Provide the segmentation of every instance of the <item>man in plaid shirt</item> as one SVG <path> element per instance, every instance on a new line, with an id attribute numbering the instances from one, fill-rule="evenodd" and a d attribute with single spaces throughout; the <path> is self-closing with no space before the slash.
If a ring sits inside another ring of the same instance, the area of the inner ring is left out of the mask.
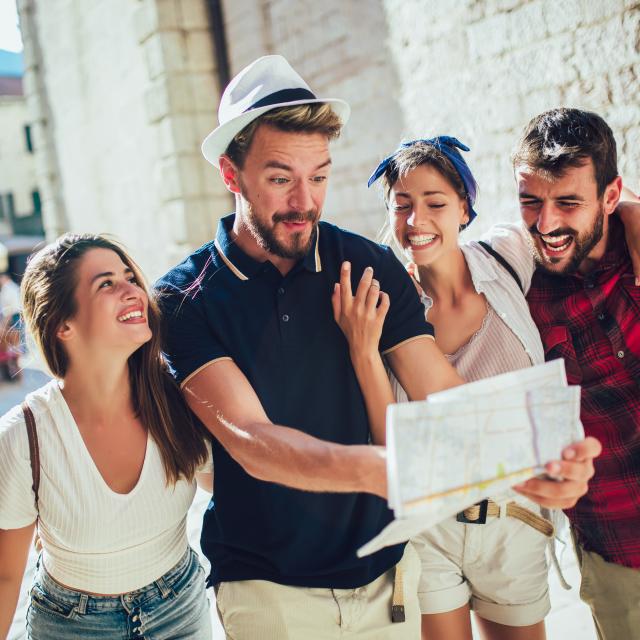
<path id="1" fill-rule="evenodd" d="M 529 124 L 513 155 L 522 217 L 528 230 L 538 266 L 527 297 L 531 312 L 540 331 L 547 359 L 564 357 L 569 383 L 582 385 L 581 417 L 587 435 L 596 437 L 603 445 L 603 453 L 594 463 L 596 470 L 587 494 L 567 513 L 572 523 L 582 574 L 581 596 L 591 607 L 599 637 L 609 640 L 640 638 L 640 288 L 636 283 L 622 225 L 617 216 L 611 216 L 620 199 L 622 184 L 617 170 L 616 145 L 611 129 L 598 115 L 575 109 L 556 109 L 537 116 Z"/>

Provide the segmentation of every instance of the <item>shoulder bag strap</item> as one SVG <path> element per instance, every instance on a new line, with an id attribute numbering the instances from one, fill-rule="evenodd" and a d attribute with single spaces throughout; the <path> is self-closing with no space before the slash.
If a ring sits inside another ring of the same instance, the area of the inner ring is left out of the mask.
<path id="1" fill-rule="evenodd" d="M 32 411 L 25 400 L 22 404 L 22 408 L 25 419 L 28 437 L 29 445 L 31 468 L 32 472 L 33 488 L 35 499 L 36 510 L 39 511 L 39 507 L 38 503 L 39 499 L 40 469 L 40 465 L 39 446 L 35 419 Z"/>
<path id="2" fill-rule="evenodd" d="M 520 290 L 524 293 L 524 288 L 520 279 L 518 275 L 514 269 L 504 257 L 496 251 L 487 243 L 483 241 L 479 241 L 479 244 L 498 262 L 504 267 L 513 278 L 517 284 Z"/>

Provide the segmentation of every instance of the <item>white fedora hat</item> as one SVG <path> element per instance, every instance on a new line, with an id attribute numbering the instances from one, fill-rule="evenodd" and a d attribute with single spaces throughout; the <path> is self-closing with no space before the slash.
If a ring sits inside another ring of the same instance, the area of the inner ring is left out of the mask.
<path id="1" fill-rule="evenodd" d="M 318 99 L 303 79 L 291 66 L 282 55 L 267 55 L 256 60 L 241 71 L 230 81 L 222 96 L 218 111 L 219 126 L 206 137 L 202 145 L 202 154 L 214 166 L 219 166 L 219 158 L 225 151 L 235 135 L 256 118 L 268 111 L 279 107 L 315 103 L 327 103 L 331 105 L 344 125 L 349 118 L 350 108 L 345 101 L 338 99 Z"/>

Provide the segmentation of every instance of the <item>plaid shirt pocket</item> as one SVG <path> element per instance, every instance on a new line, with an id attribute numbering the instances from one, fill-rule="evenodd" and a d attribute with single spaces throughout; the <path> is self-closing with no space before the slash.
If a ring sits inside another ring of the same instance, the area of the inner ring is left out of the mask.
<path id="1" fill-rule="evenodd" d="M 547 361 L 558 358 L 564 358 L 568 384 L 577 385 L 582 382 L 582 372 L 576 354 L 570 333 L 565 325 L 556 325 L 541 329 L 541 336 L 545 352 L 545 358 Z"/>

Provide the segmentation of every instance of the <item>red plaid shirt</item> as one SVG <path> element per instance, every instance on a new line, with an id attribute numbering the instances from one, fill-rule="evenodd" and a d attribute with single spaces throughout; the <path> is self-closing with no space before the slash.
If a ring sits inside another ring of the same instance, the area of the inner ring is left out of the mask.
<path id="1" fill-rule="evenodd" d="M 621 223 L 612 215 L 606 252 L 596 269 L 586 275 L 556 276 L 537 270 L 527 297 L 533 318 L 540 331 L 547 360 L 564 357 L 569 384 L 582 384 L 581 418 L 587 435 L 594 436 L 602 443 L 603 453 L 595 462 L 596 473 L 590 484 L 589 492 L 567 513 L 582 545 L 588 550 L 596 552 L 608 561 L 640 570 L 640 287 L 635 286 L 634 277 Z"/>

